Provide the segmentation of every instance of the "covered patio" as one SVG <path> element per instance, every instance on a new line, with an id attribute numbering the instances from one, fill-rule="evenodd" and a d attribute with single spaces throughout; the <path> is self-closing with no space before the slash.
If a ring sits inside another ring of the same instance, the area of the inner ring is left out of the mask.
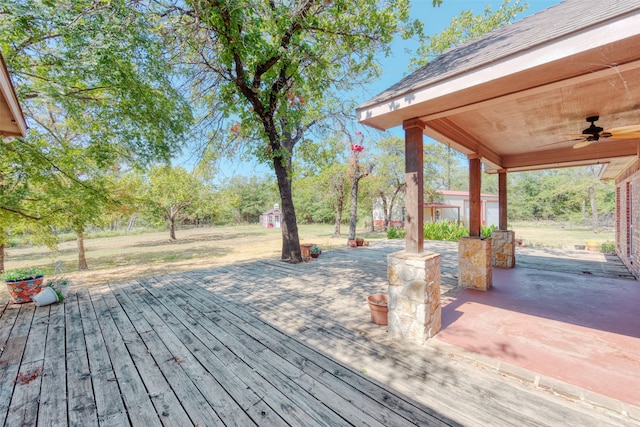
<path id="1" fill-rule="evenodd" d="M 566 0 L 561 3 L 451 49 L 357 108 L 358 122 L 382 130 L 402 126 L 405 132 L 406 184 L 406 250 L 390 256 L 389 265 L 403 274 L 390 275 L 390 330 L 400 339 L 430 339 L 439 330 L 441 323 L 438 295 L 428 284 L 438 282 L 438 254 L 425 251 L 423 238 L 423 139 L 426 135 L 467 155 L 469 171 L 469 237 L 459 240 L 459 286 L 486 291 L 492 289 L 494 267 L 512 268 L 516 265 L 514 233 L 508 227 L 507 173 L 576 166 L 601 165 L 599 179 L 616 179 L 616 248 L 621 260 L 638 276 L 638 230 L 631 225 L 639 219 L 637 205 L 638 196 L 640 128 L 640 7 L 638 1 L 594 2 Z M 480 193 L 483 173 L 498 173 L 499 226 L 490 239 L 481 237 L 481 214 Z M 424 289 L 415 293 L 417 281 L 400 281 L 396 278 L 422 275 Z M 407 300 L 428 306 L 427 314 L 414 310 Z M 414 332 L 424 328 L 422 335 Z"/>
<path id="2" fill-rule="evenodd" d="M 387 255 L 402 248 L 403 241 L 382 241 L 367 248 L 327 250 L 319 259 L 296 266 L 278 261 L 257 261 L 198 271 L 149 278 L 72 291 L 64 303 L 37 308 L 32 304 L 3 304 L 0 321 L 0 425 L 245 425 L 377 425 L 381 426 L 436 425 L 626 426 L 640 423 L 638 395 L 639 370 L 630 368 L 640 350 L 640 325 L 635 317 L 622 330 L 613 320 L 617 315 L 602 305 L 597 312 L 598 324 L 590 325 L 557 312 L 537 313 L 536 305 L 501 292 L 481 293 L 457 289 L 457 245 L 445 242 L 427 242 L 427 247 L 442 254 L 443 333 L 423 346 L 391 339 L 386 327 L 371 324 L 365 296 L 386 290 Z M 526 250 L 520 254 L 519 266 L 511 272 L 578 284 L 593 301 L 602 295 L 602 288 L 625 288 L 627 304 L 640 303 L 640 289 L 615 259 L 597 253 Z M 506 312 L 525 329 L 538 353 L 533 354 L 517 343 L 511 328 L 492 336 L 476 326 L 498 319 L 494 311 Z M 573 351 L 542 333 L 550 324 L 585 328 L 573 336 Z M 575 378 L 585 377 L 585 361 L 610 373 L 603 384 L 580 384 Z M 555 373 L 535 370 L 560 360 L 567 376 L 559 379 Z M 568 303 L 551 288 L 535 289 L 536 295 L 555 299 L 561 307 Z M 593 357 L 592 346 L 581 347 L 579 339 L 597 340 L 603 351 Z M 497 276 L 496 289 L 503 289 L 513 278 Z M 458 335 L 477 347 L 469 349 L 453 341 Z M 625 339 L 625 353 L 615 351 L 621 338 Z M 483 307 L 480 323 L 472 307 Z M 626 385 L 613 380 L 619 376 L 627 379 Z M 538 367 L 525 365 L 535 360 Z M 474 300 L 479 294 L 488 300 Z"/>

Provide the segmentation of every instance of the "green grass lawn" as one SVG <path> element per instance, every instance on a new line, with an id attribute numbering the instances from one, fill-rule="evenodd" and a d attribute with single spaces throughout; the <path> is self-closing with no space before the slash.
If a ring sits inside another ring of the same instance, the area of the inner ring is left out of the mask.
<path id="1" fill-rule="evenodd" d="M 37 265 L 46 268 L 51 276 L 56 260 L 62 260 L 63 274 L 78 284 L 90 285 L 147 276 L 216 266 L 259 259 L 280 259 L 282 239 L 281 229 L 266 229 L 256 224 L 249 225 L 201 228 L 177 231 L 177 241 L 170 241 L 167 231 L 90 238 L 85 241 L 85 245 L 89 271 L 77 271 L 77 249 L 75 240 L 60 243 L 55 253 L 45 247 L 27 246 L 16 246 L 6 250 L 5 270 Z M 584 245 L 587 241 L 614 242 L 614 232 L 595 232 L 585 227 L 564 227 L 540 223 L 513 223 L 511 227 L 526 246 L 547 247 L 573 249 L 574 245 Z M 347 245 L 348 226 L 342 226 L 342 237 L 333 237 L 334 225 L 299 225 L 300 243 L 316 243 L 326 250 Z M 358 231 L 358 236 L 373 241 L 386 239 L 386 232 L 372 232 L 363 229 Z"/>
<path id="2" fill-rule="evenodd" d="M 514 231 L 517 239 L 522 239 L 526 246 L 573 249 L 575 245 L 585 245 L 586 242 L 611 243 L 615 242 L 615 235 L 614 231 L 601 231 L 596 233 L 590 227 L 566 226 L 562 225 L 538 222 L 533 222 L 521 223 L 515 222 L 510 224 L 509 228 Z"/>

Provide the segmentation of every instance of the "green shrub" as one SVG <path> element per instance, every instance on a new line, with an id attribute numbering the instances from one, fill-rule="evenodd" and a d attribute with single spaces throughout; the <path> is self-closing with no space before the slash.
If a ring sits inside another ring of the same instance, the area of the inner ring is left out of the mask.
<path id="1" fill-rule="evenodd" d="M 482 226 L 481 229 L 481 236 L 486 237 L 491 237 L 493 231 L 498 229 L 498 227 L 494 225 L 490 225 L 492 226 Z"/>
<path id="2" fill-rule="evenodd" d="M 600 243 L 599 248 L 600 246 L 600 252 L 605 253 L 611 253 L 616 251 L 616 246 L 615 242 L 607 241 L 608 242 Z"/>
<path id="3" fill-rule="evenodd" d="M 390 239 L 394 239 L 403 238 L 407 235 L 406 234 L 405 230 L 401 228 L 391 227 L 387 232 L 387 238 Z"/>
<path id="4" fill-rule="evenodd" d="M 439 221 L 437 222 L 429 222 L 424 224 L 424 238 L 428 240 L 458 241 L 459 238 L 469 235 L 469 230 L 463 225 L 455 221 Z"/>
<path id="5" fill-rule="evenodd" d="M 424 238 L 428 240 L 458 241 L 462 237 L 469 236 L 469 229 L 462 224 L 455 221 L 438 221 L 436 222 L 426 222 L 424 225 Z M 387 239 L 404 238 L 406 233 L 403 229 L 392 227 L 387 232 Z M 490 226 L 482 226 L 481 233 L 482 237 L 491 237 L 492 231 L 499 229 L 494 225 Z"/>
<path id="6" fill-rule="evenodd" d="M 6 281 L 13 281 L 26 280 L 33 279 L 37 277 L 42 276 L 46 273 L 46 270 L 36 267 L 31 267 L 29 268 L 24 268 L 11 270 L 7 271 L 2 275 L 2 279 Z"/>

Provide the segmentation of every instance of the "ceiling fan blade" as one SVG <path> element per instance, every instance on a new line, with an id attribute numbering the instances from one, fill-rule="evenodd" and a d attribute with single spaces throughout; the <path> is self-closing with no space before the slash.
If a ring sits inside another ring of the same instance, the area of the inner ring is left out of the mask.
<path id="1" fill-rule="evenodd" d="M 640 125 L 627 125 L 629 126 L 625 126 L 617 127 L 609 129 L 605 129 L 603 133 L 610 133 L 614 135 L 626 133 L 636 132 L 640 132 Z"/>
<path id="2" fill-rule="evenodd" d="M 611 134 L 611 136 L 604 135 L 600 135 L 605 138 L 620 140 L 633 139 L 640 139 L 640 132 L 627 132 L 629 133 L 615 134 Z"/>
<path id="3" fill-rule="evenodd" d="M 570 142 L 578 141 L 582 141 L 586 138 L 584 137 L 580 137 L 582 138 L 574 138 L 563 140 L 541 145 L 538 147 L 543 147 L 560 144 Z"/>
<path id="4" fill-rule="evenodd" d="M 593 140 L 585 139 L 573 145 L 573 148 L 576 149 L 582 148 L 587 146 L 596 141 Z"/>

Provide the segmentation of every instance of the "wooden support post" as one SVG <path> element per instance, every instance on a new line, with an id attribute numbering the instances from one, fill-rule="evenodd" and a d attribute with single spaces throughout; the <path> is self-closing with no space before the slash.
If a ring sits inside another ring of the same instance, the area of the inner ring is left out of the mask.
<path id="1" fill-rule="evenodd" d="M 405 203 L 406 211 L 405 231 L 406 231 L 405 249 L 407 253 L 419 253 L 423 252 L 424 242 L 424 221 L 423 156 L 423 135 L 424 125 L 419 119 L 412 119 L 404 122 L 402 127 L 405 131 L 405 167 L 406 199 Z"/>
<path id="2" fill-rule="evenodd" d="M 481 161 L 478 155 L 469 156 L 469 200 L 470 204 L 469 209 L 469 221 L 470 237 L 481 237 Z"/>
<path id="3" fill-rule="evenodd" d="M 508 230 L 508 209 L 507 186 L 507 174 L 505 170 L 498 170 L 498 179 L 499 221 L 499 229 L 504 231 Z"/>

